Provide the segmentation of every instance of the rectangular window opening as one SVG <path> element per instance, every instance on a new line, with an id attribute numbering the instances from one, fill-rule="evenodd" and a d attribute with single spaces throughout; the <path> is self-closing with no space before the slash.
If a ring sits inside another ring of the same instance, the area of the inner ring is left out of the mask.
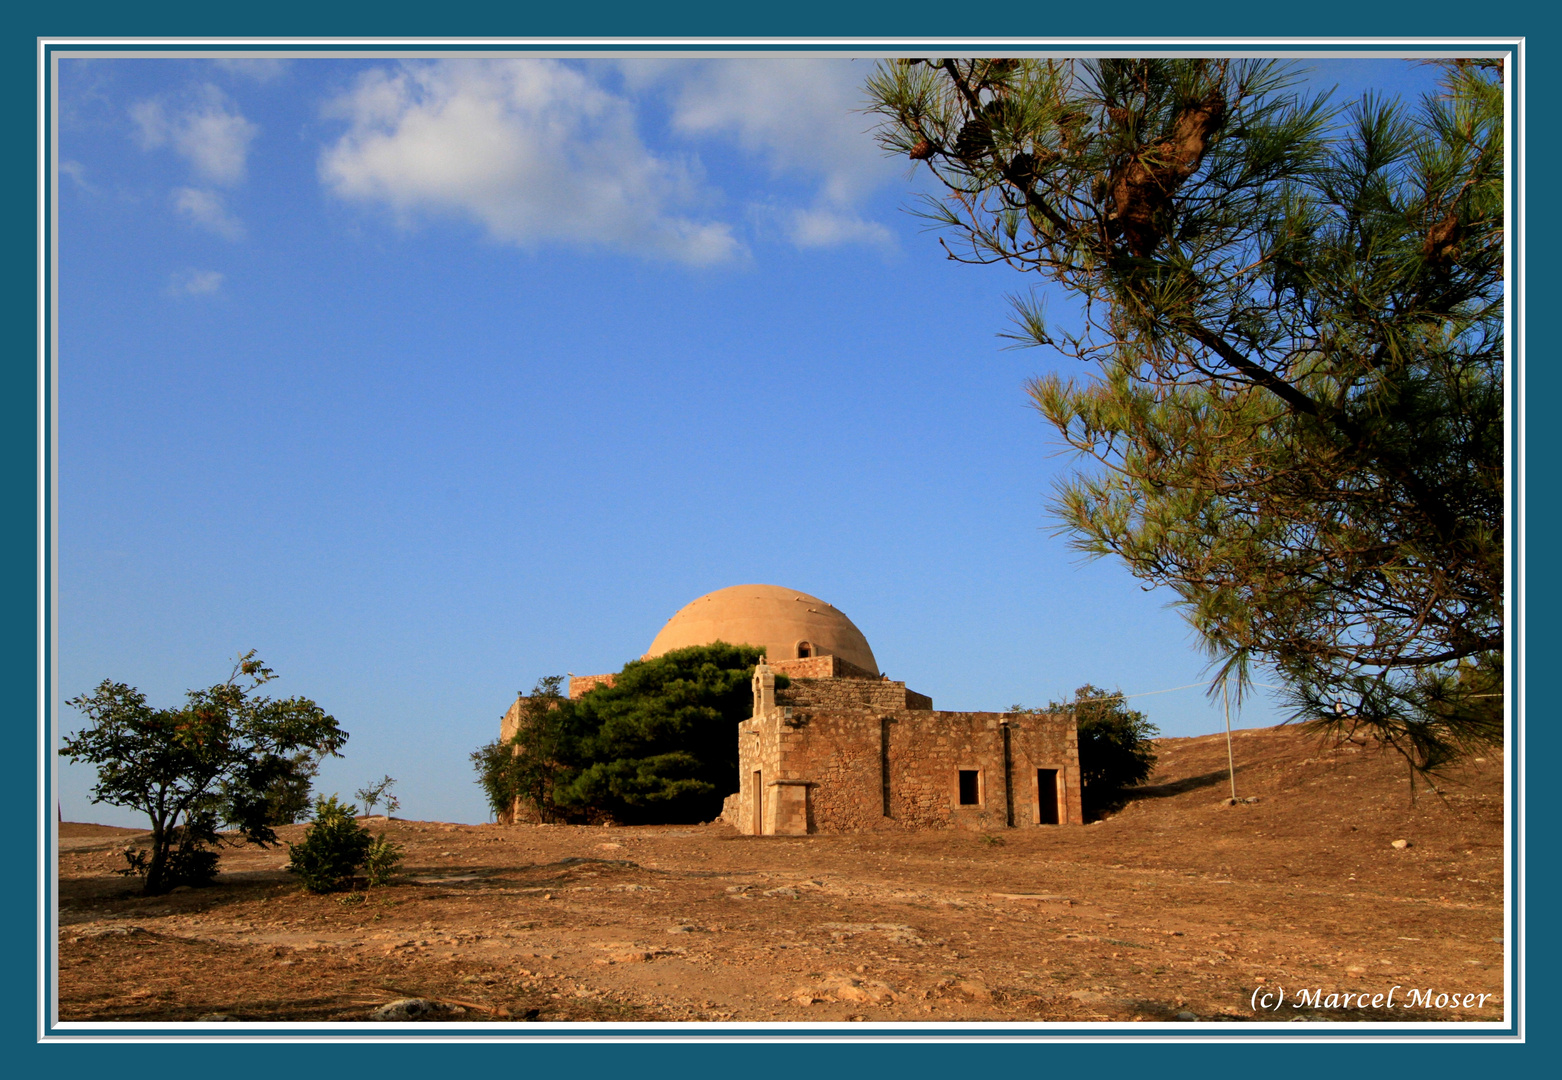
<path id="1" fill-rule="evenodd" d="M 980 800 L 979 770 L 959 770 L 959 805 L 978 805 Z"/>

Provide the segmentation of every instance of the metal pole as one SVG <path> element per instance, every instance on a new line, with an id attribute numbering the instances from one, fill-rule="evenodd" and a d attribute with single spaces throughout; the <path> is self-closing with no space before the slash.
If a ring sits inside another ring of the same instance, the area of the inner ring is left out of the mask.
<path id="1" fill-rule="evenodd" d="M 1228 756 L 1228 768 L 1231 792 L 1231 798 L 1234 802 L 1237 798 L 1234 773 L 1234 760 L 1232 748 L 1232 740 L 1230 720 L 1229 691 L 1227 684 L 1222 683 Z"/>

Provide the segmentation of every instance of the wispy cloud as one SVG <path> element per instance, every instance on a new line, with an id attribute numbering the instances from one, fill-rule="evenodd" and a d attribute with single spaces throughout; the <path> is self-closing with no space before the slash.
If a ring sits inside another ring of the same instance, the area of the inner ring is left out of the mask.
<path id="1" fill-rule="evenodd" d="M 596 83 L 577 67 L 541 59 L 504 61 L 441 61 L 370 71 L 329 107 L 327 115 L 345 120 L 349 129 L 321 155 L 322 182 L 339 197 L 387 206 L 405 224 L 421 213 L 449 213 L 479 222 L 496 238 L 526 246 L 553 242 L 598 247 L 695 264 L 720 263 L 743 254 L 731 227 L 704 210 L 714 199 L 696 163 L 656 155 L 645 146 L 637 131 L 634 103 Z"/>
<path id="2" fill-rule="evenodd" d="M 897 165 L 885 159 L 869 132 L 871 124 L 862 111 L 861 82 L 868 68 L 843 59 L 761 57 L 702 61 L 674 60 L 622 60 L 626 84 L 640 90 L 658 90 L 667 97 L 672 130 L 690 138 L 726 138 L 763 161 L 776 176 L 793 176 L 816 185 L 810 206 L 780 215 L 788 238 L 799 247 L 819 247 L 847 243 L 894 244 L 893 233 L 884 226 L 860 218 L 857 207 L 865 197 L 897 174 Z"/>
<path id="3" fill-rule="evenodd" d="M 214 60 L 215 65 L 224 72 L 246 78 L 259 83 L 267 83 L 279 79 L 287 73 L 291 63 L 289 59 L 265 57 L 225 57 Z"/>
<path id="4" fill-rule="evenodd" d="M 58 162 L 57 169 L 60 174 L 67 177 L 80 189 L 90 194 L 96 194 L 97 190 L 86 178 L 86 169 L 79 161 L 62 159 Z"/>
<path id="5" fill-rule="evenodd" d="M 816 207 L 792 211 L 786 223 L 788 236 L 795 245 L 802 248 L 829 247 L 847 243 L 863 243 L 883 247 L 893 247 L 895 243 L 894 233 L 881 224 L 863 219 L 854 214 L 836 211 L 832 209 Z"/>
<path id="6" fill-rule="evenodd" d="M 225 281 L 225 275 L 220 272 L 212 270 L 191 270 L 178 271 L 171 276 L 168 291 L 172 296 L 200 296 L 213 294 L 219 291 Z"/>
<path id="7" fill-rule="evenodd" d="M 182 187 L 174 190 L 173 197 L 176 210 L 192 223 L 226 239 L 238 241 L 246 234 L 243 224 L 228 212 L 222 194 L 213 190 Z"/>
<path id="8" fill-rule="evenodd" d="M 193 99 L 174 107 L 161 99 L 143 100 L 132 105 L 130 112 L 140 144 L 147 150 L 169 147 L 189 161 L 199 178 L 228 187 L 244 180 L 249 148 L 259 129 L 242 115 L 217 87 L 205 83 L 194 92 Z"/>

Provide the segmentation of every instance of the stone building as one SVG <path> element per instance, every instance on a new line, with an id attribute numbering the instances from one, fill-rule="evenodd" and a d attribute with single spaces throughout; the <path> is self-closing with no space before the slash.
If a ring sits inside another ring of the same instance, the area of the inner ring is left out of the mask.
<path id="1" fill-rule="evenodd" d="M 722 642 L 763 646 L 767 657 L 755 670 L 753 716 L 739 725 L 740 790 L 726 799 L 722 817 L 743 833 L 765 835 L 888 829 L 954 828 L 990 830 L 1083 822 L 1076 725 L 1072 714 L 1047 715 L 933 711 L 931 699 L 882 674 L 866 638 L 843 613 L 816 597 L 775 586 L 747 585 L 723 589 L 697 599 L 674 615 L 653 640 L 645 660 L 678 648 Z M 612 675 L 570 677 L 570 697 L 577 698 Z M 776 674 L 786 674 L 788 686 L 777 689 Z"/>

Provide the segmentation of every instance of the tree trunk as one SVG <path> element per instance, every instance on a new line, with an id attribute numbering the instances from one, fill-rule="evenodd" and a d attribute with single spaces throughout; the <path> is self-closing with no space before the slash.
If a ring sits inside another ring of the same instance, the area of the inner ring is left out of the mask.
<path id="1" fill-rule="evenodd" d="M 169 838 L 169 831 L 160 823 L 154 822 L 152 830 L 152 852 L 145 881 L 142 892 L 142 896 L 154 896 L 163 894 L 168 890 L 165 886 Z"/>

